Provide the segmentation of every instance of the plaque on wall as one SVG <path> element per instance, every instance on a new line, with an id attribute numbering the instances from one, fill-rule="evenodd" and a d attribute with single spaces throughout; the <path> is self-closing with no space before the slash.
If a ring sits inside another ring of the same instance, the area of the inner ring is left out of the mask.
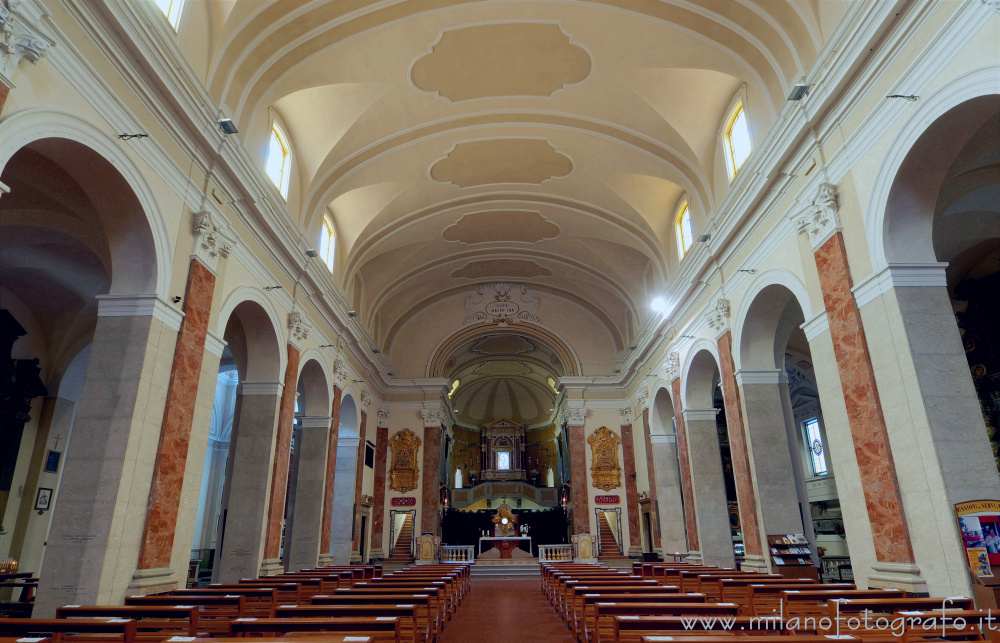
<path id="1" fill-rule="evenodd" d="M 621 486 L 621 469 L 618 459 L 618 448 L 621 441 L 618 435 L 606 427 L 601 427 L 592 434 L 587 440 L 592 450 L 592 464 L 591 471 L 594 487 L 607 491 Z"/>
<path id="2" fill-rule="evenodd" d="M 416 498 L 412 497 L 393 497 L 390 502 L 391 506 L 416 506 Z"/>
<path id="3" fill-rule="evenodd" d="M 595 497 L 595 503 L 600 504 L 620 504 L 620 495 L 599 495 Z"/>
<path id="4" fill-rule="evenodd" d="M 404 429 L 394 434 L 389 443 L 392 453 L 392 462 L 390 472 L 390 489 L 404 494 L 417 488 L 419 479 L 418 452 L 422 440 L 409 429 Z"/>

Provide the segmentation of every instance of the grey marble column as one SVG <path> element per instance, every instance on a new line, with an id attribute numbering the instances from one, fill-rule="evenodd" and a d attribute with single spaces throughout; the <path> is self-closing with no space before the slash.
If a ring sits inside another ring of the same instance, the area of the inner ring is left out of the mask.
<path id="1" fill-rule="evenodd" d="M 318 564 L 325 483 L 326 463 L 331 417 L 302 417 L 299 438 L 295 448 L 296 474 L 294 505 L 288 512 L 294 517 L 286 528 L 286 541 L 285 562 L 286 570 L 293 571 L 314 567 Z"/>
<path id="2" fill-rule="evenodd" d="M 728 508 L 716 422 L 717 409 L 683 409 L 684 419 L 687 430 L 691 469 L 693 494 L 695 500 L 701 563 L 732 568 L 735 563 Z"/>
<path id="3" fill-rule="evenodd" d="M 334 486 L 330 549 L 335 564 L 346 565 L 350 561 L 352 545 L 352 523 L 354 516 L 354 495 L 356 470 L 359 465 L 358 454 L 360 439 L 356 437 L 350 438 L 340 437 L 337 444 L 337 457 Z"/>
<path id="4" fill-rule="evenodd" d="M 666 553 L 687 551 L 687 544 L 685 532 L 685 520 L 678 463 L 676 434 L 657 435 L 653 434 L 650 438 L 653 459 L 656 475 L 656 497 L 658 503 L 662 551 Z"/>
<path id="5" fill-rule="evenodd" d="M 213 580 L 224 583 L 235 582 L 242 578 L 257 578 L 263 558 L 269 488 L 278 412 L 282 387 L 281 382 L 246 382 L 241 384 L 236 403 L 226 486 L 223 498 L 222 521 Z"/>
<path id="6" fill-rule="evenodd" d="M 802 457 L 792 450 L 782 397 L 781 387 L 788 389 L 779 370 L 743 371 L 736 374 L 744 407 L 748 445 L 754 487 L 757 497 L 758 522 L 762 538 L 769 534 L 804 534 L 794 459 Z"/>

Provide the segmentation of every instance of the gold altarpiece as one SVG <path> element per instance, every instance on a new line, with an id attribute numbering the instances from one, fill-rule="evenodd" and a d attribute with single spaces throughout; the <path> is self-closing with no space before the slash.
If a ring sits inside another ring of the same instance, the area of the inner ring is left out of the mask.
<path id="1" fill-rule="evenodd" d="M 618 458 L 618 450 L 621 440 L 619 436 L 606 427 L 601 427 L 587 438 L 592 450 L 592 464 L 591 473 L 594 487 L 607 491 L 621 486 L 621 468 Z"/>
<path id="2" fill-rule="evenodd" d="M 415 433 L 408 429 L 403 429 L 395 434 L 388 440 L 392 455 L 392 461 L 390 471 L 390 483 L 389 488 L 402 493 L 406 493 L 417 488 L 419 479 L 418 451 L 422 441 Z"/>
<path id="3" fill-rule="evenodd" d="M 526 480 L 525 461 L 525 426 L 508 419 L 501 418 L 480 426 L 480 446 L 482 453 L 482 480 Z"/>

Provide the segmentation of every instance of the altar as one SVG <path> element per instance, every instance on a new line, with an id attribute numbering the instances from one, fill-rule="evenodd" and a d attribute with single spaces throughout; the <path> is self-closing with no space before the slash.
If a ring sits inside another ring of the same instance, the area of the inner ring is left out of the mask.
<path id="1" fill-rule="evenodd" d="M 483 555 L 483 545 L 484 541 L 528 541 L 528 553 L 533 555 L 532 552 L 531 537 L 525 536 L 485 536 L 479 538 L 479 554 Z M 500 551 L 500 558 L 511 558 L 511 551 L 503 546 L 503 542 L 491 545 Z M 512 543 L 512 547 L 519 547 L 521 542 L 517 542 L 516 545 Z"/>

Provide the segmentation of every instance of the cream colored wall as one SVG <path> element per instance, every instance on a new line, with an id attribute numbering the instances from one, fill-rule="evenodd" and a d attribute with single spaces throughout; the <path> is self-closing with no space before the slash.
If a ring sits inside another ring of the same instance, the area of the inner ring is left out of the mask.
<path id="1" fill-rule="evenodd" d="M 618 495 L 621 499 L 617 505 L 599 505 L 603 507 L 612 508 L 616 507 L 621 509 L 621 540 L 624 555 L 628 554 L 629 532 L 625 485 L 627 474 L 624 468 L 623 448 L 620 442 L 618 448 L 618 462 L 622 469 L 620 486 L 607 491 L 593 487 L 591 468 L 593 464 L 593 454 L 591 446 L 588 442 L 585 446 L 586 456 L 586 475 L 588 495 L 588 519 L 590 527 L 590 533 L 596 537 L 598 533 L 595 508 L 599 507 L 596 503 L 596 495 Z M 585 422 L 585 435 L 587 439 L 597 430 L 602 427 L 606 427 L 612 431 L 621 439 L 621 417 L 617 408 L 597 408 L 589 410 Z M 579 484 L 579 480 L 574 480 L 574 484 Z"/>

